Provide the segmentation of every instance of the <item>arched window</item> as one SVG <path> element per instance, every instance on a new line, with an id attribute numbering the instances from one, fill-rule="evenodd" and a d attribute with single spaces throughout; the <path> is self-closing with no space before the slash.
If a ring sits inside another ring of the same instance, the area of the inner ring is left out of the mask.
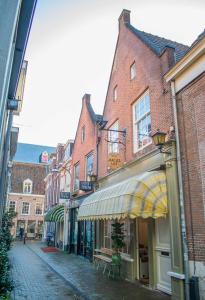
<path id="1" fill-rule="evenodd" d="M 32 181 L 30 179 L 26 179 L 25 181 L 24 179 L 23 186 L 23 193 L 27 194 L 31 194 L 32 192 Z"/>

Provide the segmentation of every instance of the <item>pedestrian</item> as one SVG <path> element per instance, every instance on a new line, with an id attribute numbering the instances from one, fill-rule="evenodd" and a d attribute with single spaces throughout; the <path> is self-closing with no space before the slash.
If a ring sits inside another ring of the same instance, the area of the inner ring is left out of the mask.
<path id="1" fill-rule="evenodd" d="M 24 236 L 23 243 L 26 244 L 26 233 L 25 231 Z"/>
<path id="2" fill-rule="evenodd" d="M 20 235 L 20 240 L 22 240 L 24 235 L 24 228 L 20 228 L 19 237 Z"/>

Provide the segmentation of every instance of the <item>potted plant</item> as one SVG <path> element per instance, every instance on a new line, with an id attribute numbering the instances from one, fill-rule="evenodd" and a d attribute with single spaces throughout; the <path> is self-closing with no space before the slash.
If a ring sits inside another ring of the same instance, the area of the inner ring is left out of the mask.
<path id="1" fill-rule="evenodd" d="M 113 250 L 112 260 L 113 264 L 118 265 L 122 264 L 121 263 L 121 259 L 120 252 L 125 245 L 124 240 L 124 235 L 122 227 L 123 227 L 124 223 L 122 223 L 115 221 L 116 222 L 112 224 L 112 229 L 111 238 L 113 242 L 112 246 Z"/>

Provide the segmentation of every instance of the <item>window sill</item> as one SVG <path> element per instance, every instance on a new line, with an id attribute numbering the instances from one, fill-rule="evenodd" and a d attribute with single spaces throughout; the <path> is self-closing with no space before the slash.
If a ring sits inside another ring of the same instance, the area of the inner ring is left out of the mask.
<path id="1" fill-rule="evenodd" d="M 139 152 L 152 144 L 152 141 L 151 141 L 145 145 L 141 147 L 136 150 L 134 150 L 134 154 L 140 153 Z"/>

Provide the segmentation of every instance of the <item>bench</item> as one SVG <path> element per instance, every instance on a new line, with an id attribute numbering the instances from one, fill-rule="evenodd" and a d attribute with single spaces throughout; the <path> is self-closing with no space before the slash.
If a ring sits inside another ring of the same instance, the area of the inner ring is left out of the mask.
<path id="1" fill-rule="evenodd" d="M 101 248 L 99 249 L 95 249 L 96 254 L 93 255 L 94 263 L 95 265 L 97 262 L 97 269 L 99 269 L 101 263 L 103 266 L 103 275 L 108 268 L 108 277 L 110 277 L 112 273 L 113 279 L 115 275 L 115 269 L 117 266 L 119 275 L 120 275 L 120 265 L 118 266 L 113 264 L 112 261 L 112 257 L 113 251 L 114 250 L 105 248 Z"/>
<path id="2" fill-rule="evenodd" d="M 95 249 L 95 253 L 97 253 L 93 255 L 94 263 L 95 264 L 97 264 L 97 268 L 98 270 L 101 264 L 103 265 L 103 274 L 104 274 L 107 268 L 112 262 L 112 255 L 113 251 L 110 249 L 105 248 L 101 248 L 99 249 Z"/>

